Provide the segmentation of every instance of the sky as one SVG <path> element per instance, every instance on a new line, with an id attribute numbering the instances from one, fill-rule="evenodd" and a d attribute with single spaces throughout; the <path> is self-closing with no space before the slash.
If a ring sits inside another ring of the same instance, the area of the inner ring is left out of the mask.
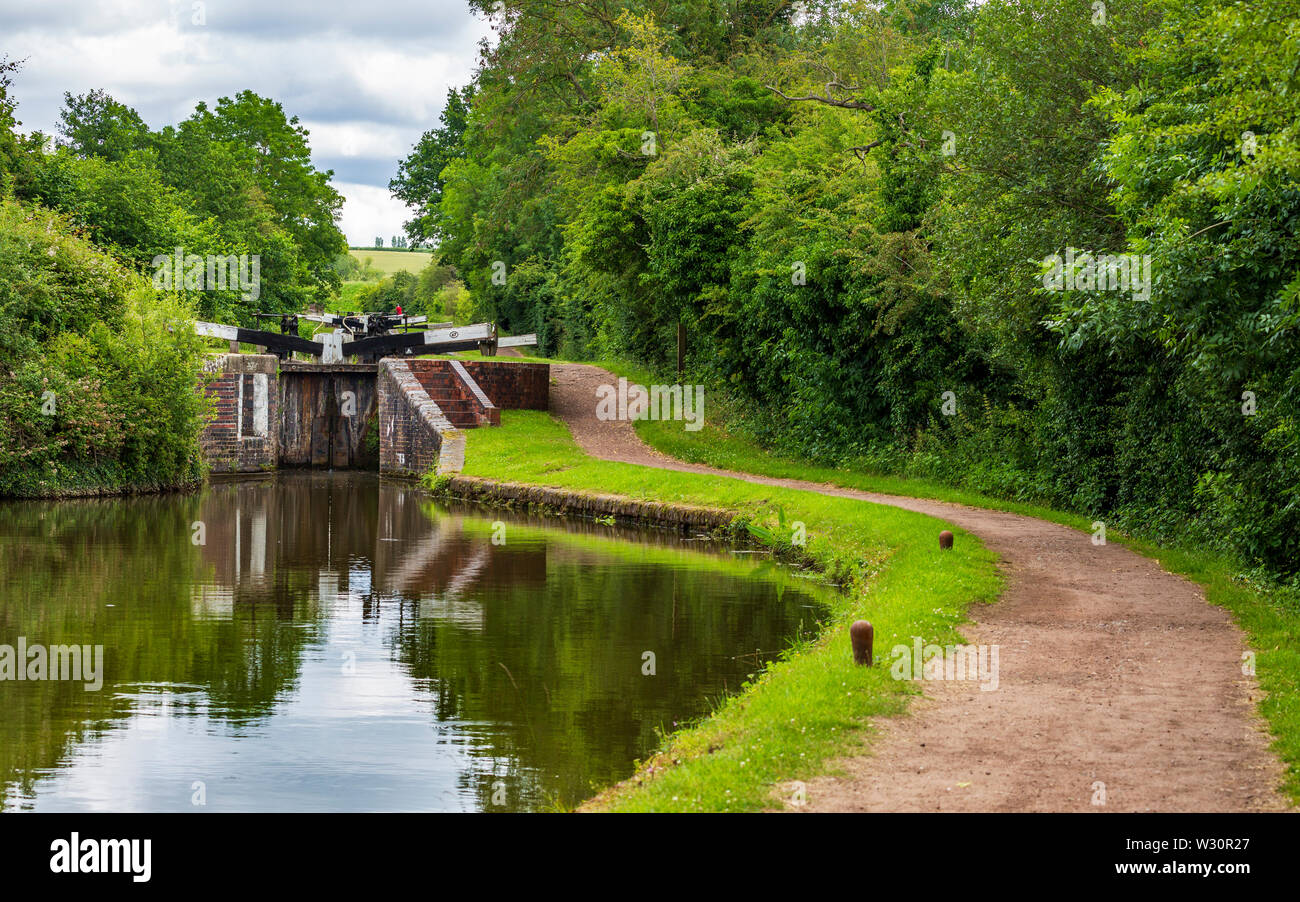
<path id="1" fill-rule="evenodd" d="M 197 104 L 248 89 L 279 102 L 307 128 L 315 166 L 334 170 L 333 185 L 346 199 L 339 224 L 352 244 L 370 246 L 379 235 L 387 245 L 411 213 L 387 191 L 388 180 L 423 132 L 436 125 L 449 89 L 469 82 L 477 58 L 479 39 L 491 36 L 490 23 L 473 15 L 463 0 L 386 0 L 382 3 L 331 0 L 0 0 L 0 56 L 24 61 L 10 88 L 22 130 L 55 133 L 65 90 L 78 95 L 100 88 L 137 111 L 154 130 L 187 118 Z"/>

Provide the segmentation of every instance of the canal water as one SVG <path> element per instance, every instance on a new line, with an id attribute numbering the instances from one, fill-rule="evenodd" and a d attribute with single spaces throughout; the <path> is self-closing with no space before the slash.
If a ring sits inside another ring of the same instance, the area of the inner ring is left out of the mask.
<path id="1" fill-rule="evenodd" d="M 794 640 L 814 634 L 825 611 L 823 590 L 760 559 L 666 533 L 521 517 L 478 508 L 449 508 L 370 473 L 283 472 L 273 479 L 214 483 L 198 494 L 112 499 L 0 503 L 0 808 L 6 811 L 531 811 L 567 808 L 626 776 L 658 745 L 662 732 L 706 713 Z"/>

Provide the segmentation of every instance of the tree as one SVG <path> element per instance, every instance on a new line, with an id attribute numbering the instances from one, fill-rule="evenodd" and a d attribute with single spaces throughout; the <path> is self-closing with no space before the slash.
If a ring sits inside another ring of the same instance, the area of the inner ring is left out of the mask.
<path id="1" fill-rule="evenodd" d="M 280 104 L 246 90 L 233 98 L 220 97 L 214 110 L 201 101 L 193 115 L 178 127 L 179 141 L 194 136 L 221 143 L 227 151 L 239 158 L 265 196 L 274 211 L 277 224 L 291 235 L 301 255 L 305 275 L 316 299 L 322 300 L 339 285 L 332 264 L 337 255 L 347 249 L 346 239 L 336 224 L 344 199 L 330 183 L 332 170 L 319 171 L 312 164 L 307 131 L 295 116 L 287 118 Z"/>
<path id="2" fill-rule="evenodd" d="M 119 161 L 132 151 L 147 147 L 149 143 L 149 128 L 135 110 L 117 101 L 100 88 L 86 94 L 73 96 L 69 91 L 64 93 L 64 106 L 60 113 L 59 131 L 65 144 L 76 154 L 88 157 L 99 157 L 112 161 Z"/>
<path id="3" fill-rule="evenodd" d="M 19 67 L 22 61 L 12 61 L 5 57 L 0 57 L 0 198 L 10 192 L 23 190 L 30 181 L 34 165 L 46 140 L 41 133 L 35 132 L 27 136 L 19 135 L 16 130 L 21 123 L 15 117 L 16 103 L 9 93 L 12 82 L 12 75 Z"/>
<path id="4" fill-rule="evenodd" d="M 452 160 L 462 158 L 465 152 L 461 142 L 468 122 L 469 107 L 474 91 L 473 84 L 459 90 L 449 89 L 446 103 L 439 117 L 440 126 L 424 133 L 411 152 L 399 165 L 398 173 L 389 183 L 390 191 L 416 211 L 416 216 L 404 224 L 407 233 L 417 247 L 427 243 L 436 243 L 440 237 L 439 225 L 440 207 L 445 183 L 442 178 L 443 171 Z"/>
<path id="5" fill-rule="evenodd" d="M 661 371 L 671 363 L 676 323 L 694 335 L 686 370 L 728 394 L 740 429 L 786 452 L 837 463 L 850 459 L 1085 513 L 1149 535 L 1172 533 L 1226 545 L 1279 574 L 1293 574 L 1300 527 L 1300 436 L 1293 411 L 1300 400 L 1300 221 L 1296 145 L 1299 39 L 1287 0 L 1107 0 L 1104 11 L 1077 0 L 813 0 L 798 10 L 782 0 L 630 0 L 620 4 L 471 0 L 498 31 L 470 85 L 450 98 L 437 127 L 423 136 L 390 186 L 418 215 L 406 228 L 415 242 L 437 241 L 440 257 L 464 279 L 457 311 L 540 335 L 544 349 L 590 358 L 621 357 Z M 1068 249 L 1152 257 L 1150 294 L 1046 285 L 1042 268 Z M 1243 415 L 1244 392 L 1272 405 Z M 951 390 L 961 399 L 952 417 L 937 402 Z"/>

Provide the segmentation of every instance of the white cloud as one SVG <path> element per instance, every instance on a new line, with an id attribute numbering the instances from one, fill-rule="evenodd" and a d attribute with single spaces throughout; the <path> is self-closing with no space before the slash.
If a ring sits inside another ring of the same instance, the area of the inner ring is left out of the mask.
<path id="1" fill-rule="evenodd" d="M 13 93 L 24 130 L 55 132 L 64 91 L 80 94 L 100 87 L 139 112 L 153 129 L 176 123 L 190 115 L 196 103 L 251 90 L 280 102 L 288 116 L 298 116 L 309 132 L 315 165 L 336 170 L 335 186 L 347 199 L 341 223 L 350 243 L 370 245 L 377 234 L 389 240 L 411 213 L 388 195 L 386 185 L 423 131 L 435 126 L 449 89 L 469 82 L 477 59 L 478 39 L 492 36 L 490 27 L 457 1 L 392 0 L 380 14 L 352 0 L 224 0 L 205 3 L 206 26 L 192 25 L 190 0 L 105 0 L 94 7 L 58 0 L 33 5 L 27 0 L 0 0 L 0 17 L 5 35 L 3 54 L 26 61 L 14 79 Z"/>
<path id="2" fill-rule="evenodd" d="M 310 133 L 310 143 L 315 157 L 391 157 L 395 148 L 399 148 L 398 155 L 403 157 L 409 152 L 412 141 L 409 128 L 360 121 L 348 122 L 318 122 L 306 120 L 301 123 Z M 393 168 L 395 173 L 397 158 L 393 159 Z"/>
<path id="3" fill-rule="evenodd" d="M 402 233 L 402 224 L 413 215 L 411 211 L 400 201 L 393 198 L 386 189 L 362 184 L 336 182 L 335 186 L 346 198 L 341 217 L 340 226 L 347 236 L 349 245 L 372 246 L 375 236 L 383 237 L 385 246 L 390 245 L 391 237 Z"/>

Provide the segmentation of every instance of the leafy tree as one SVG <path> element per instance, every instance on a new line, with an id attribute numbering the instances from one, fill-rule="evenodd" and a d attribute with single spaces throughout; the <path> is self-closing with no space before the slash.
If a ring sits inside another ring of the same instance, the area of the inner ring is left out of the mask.
<path id="1" fill-rule="evenodd" d="M 426 243 L 436 243 L 441 237 L 438 222 L 444 186 L 442 174 L 451 160 L 463 157 L 464 149 L 461 143 L 468 120 L 469 108 L 473 93 L 473 85 L 460 89 L 449 89 L 446 103 L 440 115 L 440 127 L 425 132 L 410 154 L 399 164 L 398 173 L 388 184 L 392 193 L 417 211 L 416 217 L 404 224 L 408 234 L 418 247 Z"/>
<path id="2" fill-rule="evenodd" d="M 346 250 L 346 239 L 335 224 L 344 199 L 329 183 L 333 171 L 318 171 L 311 162 L 307 130 L 300 125 L 297 116 L 287 118 L 280 104 L 246 90 L 232 98 L 219 98 L 214 110 L 201 102 L 193 115 L 178 127 L 175 139 L 183 144 L 190 138 L 220 143 L 249 172 L 274 213 L 276 225 L 287 232 L 298 249 L 302 264 L 302 276 L 313 299 L 322 300 L 338 287 L 332 264 L 336 256 Z M 192 170 L 188 174 L 199 178 L 201 174 Z"/>
<path id="3" fill-rule="evenodd" d="M 38 132 L 26 137 L 17 132 L 17 128 L 21 123 L 15 118 L 16 103 L 9 93 L 12 82 L 12 74 L 21 66 L 21 61 L 12 61 L 5 57 L 0 57 L 0 198 L 18 189 L 30 179 L 32 166 L 44 143 L 44 137 Z"/>
<path id="4" fill-rule="evenodd" d="M 0 61 L 0 496 L 178 485 L 200 476 L 197 440 L 207 402 L 195 391 L 202 346 L 187 321 L 202 318 L 248 323 L 254 310 L 295 310 L 341 283 L 335 262 L 347 245 L 335 222 L 341 201 L 325 173 L 312 167 L 306 132 L 275 103 L 248 92 L 199 109 L 180 126 L 151 133 L 133 110 L 101 91 L 65 98 L 61 145 L 47 147 L 45 136 L 18 134 L 9 77 L 16 64 Z M 258 259 L 261 285 L 243 285 L 161 288 L 148 277 L 177 254 Z"/>
<path id="5" fill-rule="evenodd" d="M 0 495 L 35 495 L 70 489 L 163 486 L 194 480 L 199 474 L 197 439 L 206 402 L 195 390 L 202 348 L 187 321 L 193 314 L 175 297 L 158 297 L 141 278 L 78 235 L 66 220 L 50 211 L 0 199 L 0 413 Z"/>
<path id="6" fill-rule="evenodd" d="M 135 110 L 117 101 L 101 89 L 97 89 L 83 95 L 64 94 L 64 106 L 60 114 L 59 130 L 66 144 L 76 154 L 87 157 L 101 157 L 110 161 L 120 161 L 133 151 L 147 147 L 151 141 L 148 127 Z"/>

